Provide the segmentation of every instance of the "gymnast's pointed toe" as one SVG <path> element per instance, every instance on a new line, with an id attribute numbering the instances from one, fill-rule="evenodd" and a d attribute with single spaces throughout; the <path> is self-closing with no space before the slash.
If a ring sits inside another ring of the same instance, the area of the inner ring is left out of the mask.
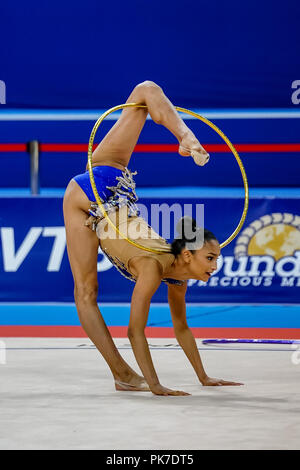
<path id="1" fill-rule="evenodd" d="M 201 153 L 197 151 L 193 150 L 192 152 L 191 150 L 191 155 L 196 165 L 200 166 L 204 166 L 207 162 L 208 163 L 210 156 L 208 153 Z"/>

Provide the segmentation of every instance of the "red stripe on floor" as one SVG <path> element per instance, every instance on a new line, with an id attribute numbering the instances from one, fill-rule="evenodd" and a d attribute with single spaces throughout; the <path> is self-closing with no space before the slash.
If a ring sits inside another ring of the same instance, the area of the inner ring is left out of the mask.
<path id="1" fill-rule="evenodd" d="M 300 339 L 300 329 L 294 328 L 205 328 L 190 328 L 196 338 L 228 338 L 251 339 Z M 79 326 L 21 326 L 0 326 L 0 337 L 68 337 L 73 338 L 88 337 L 83 329 Z M 169 327 L 146 327 L 146 336 L 154 338 L 175 338 L 173 328 Z M 118 337 L 120 338 L 127 337 L 127 326 L 111 326 L 109 329 L 113 337 Z"/>

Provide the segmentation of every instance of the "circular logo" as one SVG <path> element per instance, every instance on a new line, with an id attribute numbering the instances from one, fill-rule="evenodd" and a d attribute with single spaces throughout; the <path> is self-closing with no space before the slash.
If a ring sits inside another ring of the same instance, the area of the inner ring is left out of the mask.
<path id="1" fill-rule="evenodd" d="M 245 229 L 241 233 L 237 240 L 234 251 L 236 257 L 256 255 L 268 255 L 273 257 L 276 261 L 284 257 L 293 255 L 295 251 L 300 250 L 300 216 L 288 213 L 271 213 L 263 216 L 253 222 Z"/>

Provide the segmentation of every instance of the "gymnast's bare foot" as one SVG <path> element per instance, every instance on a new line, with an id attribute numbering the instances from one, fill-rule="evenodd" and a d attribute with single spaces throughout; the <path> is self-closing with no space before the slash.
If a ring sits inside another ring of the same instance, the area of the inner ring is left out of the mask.
<path id="1" fill-rule="evenodd" d="M 115 389 L 118 391 L 149 391 L 150 393 L 150 389 L 145 379 L 142 377 L 138 375 L 131 375 L 130 377 L 126 376 L 125 378 L 125 375 L 122 381 L 120 378 L 115 378 Z"/>
<path id="2" fill-rule="evenodd" d="M 179 151 L 178 151 L 181 156 L 192 156 L 196 164 L 202 166 L 207 163 L 209 159 L 209 155 L 199 142 L 191 131 L 186 133 L 182 139 L 179 146 Z"/>

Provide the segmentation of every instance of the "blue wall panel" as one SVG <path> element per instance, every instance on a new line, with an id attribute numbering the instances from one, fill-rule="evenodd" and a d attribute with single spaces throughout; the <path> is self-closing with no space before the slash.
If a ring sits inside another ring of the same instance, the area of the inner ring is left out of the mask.
<path id="1" fill-rule="evenodd" d="M 238 0 L 219 1 L 189 0 L 150 0 L 115 0 L 108 2 L 93 0 L 66 2 L 55 0 L 48 2 L 29 0 L 25 3 L 18 0 L 14 3 L 2 2 L 0 40 L 1 46 L 1 78 L 7 84 L 7 105 L 11 107 L 98 108 L 102 106 L 109 107 L 122 102 L 136 84 L 146 79 L 154 80 L 167 90 L 172 100 L 186 107 L 293 107 L 291 83 L 299 77 L 299 62 L 298 45 L 300 41 L 299 16 L 300 5 L 298 0 L 290 0 L 282 3 L 271 0 L 247 0 L 242 3 Z"/>
<path id="2" fill-rule="evenodd" d="M 211 161 L 203 168 L 195 167 L 191 159 L 182 158 L 176 154 L 142 153 L 136 152 L 131 160 L 130 167 L 138 171 L 137 182 L 139 186 L 241 186 L 242 182 L 237 164 L 231 154 L 211 153 Z M 89 137 L 94 121 L 11 121 L 0 121 L 0 143 L 24 143 L 34 139 L 44 143 L 78 143 L 87 145 Z M 300 127 L 300 118 L 275 119 L 270 117 L 253 119 L 212 119 L 235 144 L 284 144 L 299 143 Z M 300 186 L 300 152 L 249 153 L 240 152 L 247 173 L 251 187 L 278 186 Z M 55 153 L 41 152 L 41 187 L 64 187 L 72 177 L 84 171 L 87 159 L 87 153 Z M 0 187 L 29 186 L 29 160 L 27 154 L 0 153 L 1 162 Z M 147 120 L 138 143 L 160 144 L 175 144 L 176 140 L 172 134 L 164 128 Z M 223 143 L 218 135 L 202 123 L 196 120 L 185 121 L 203 144 L 218 144 Z M 115 121 L 106 121 L 99 129 L 95 141 L 99 142 Z"/>

